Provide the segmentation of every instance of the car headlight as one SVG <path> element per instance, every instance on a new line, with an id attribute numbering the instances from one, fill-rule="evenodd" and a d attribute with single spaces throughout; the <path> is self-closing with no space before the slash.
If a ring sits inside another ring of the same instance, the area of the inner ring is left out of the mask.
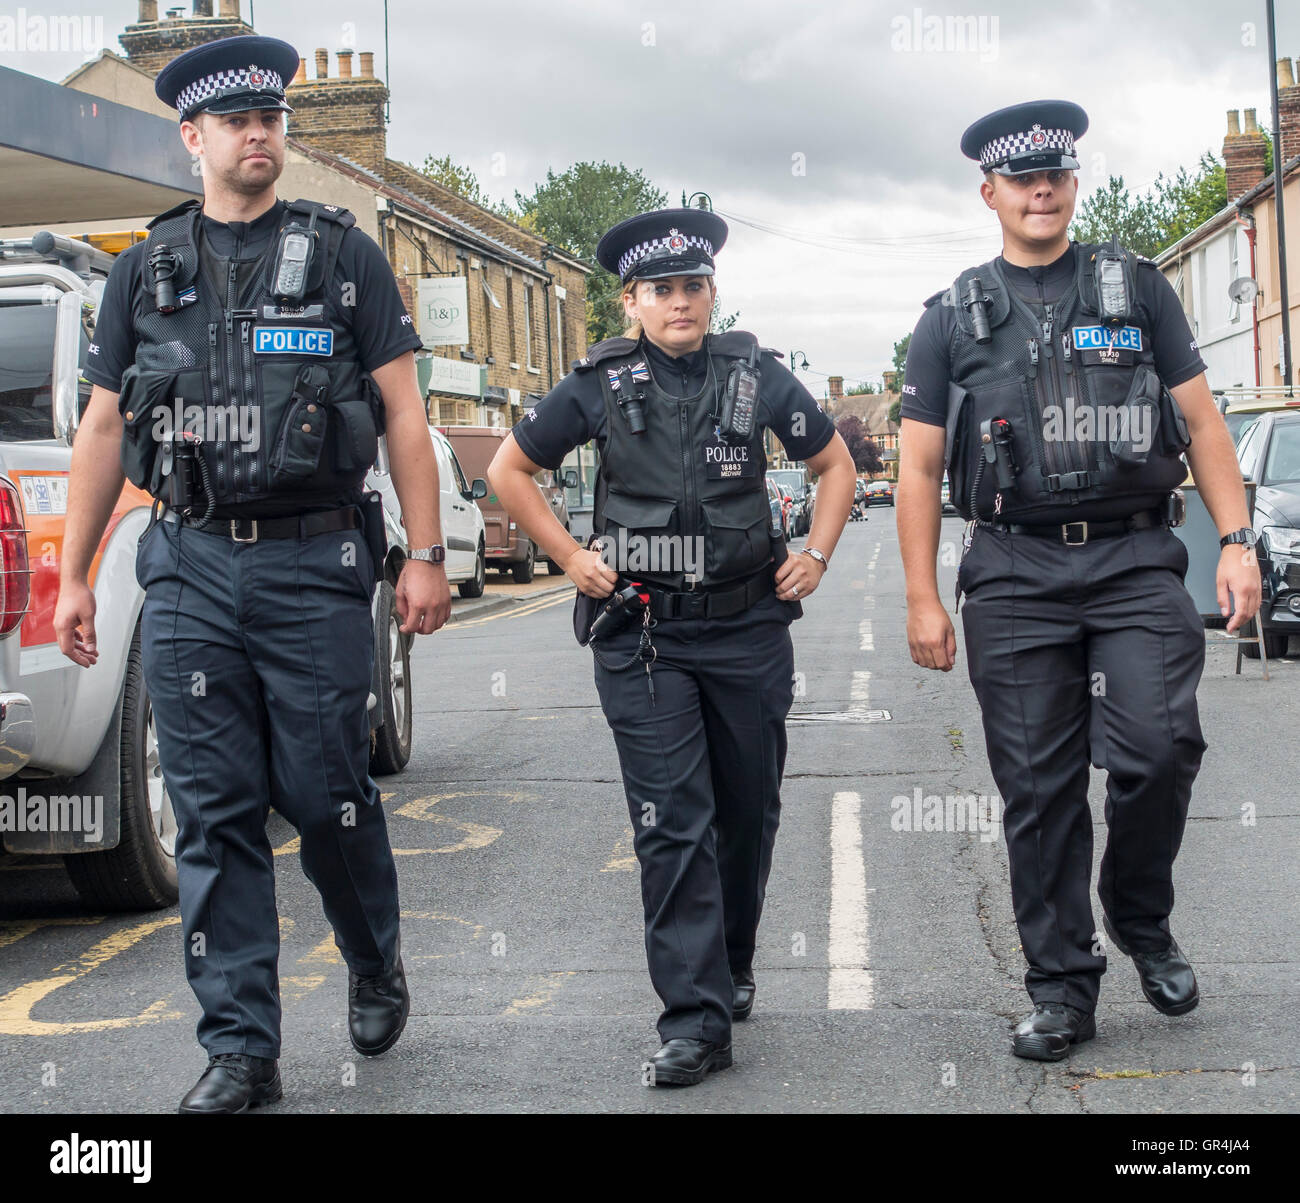
<path id="1" fill-rule="evenodd" d="M 1261 529 L 1261 536 L 1269 555 L 1282 555 L 1300 557 L 1300 528 L 1272 526 L 1268 526 Z"/>

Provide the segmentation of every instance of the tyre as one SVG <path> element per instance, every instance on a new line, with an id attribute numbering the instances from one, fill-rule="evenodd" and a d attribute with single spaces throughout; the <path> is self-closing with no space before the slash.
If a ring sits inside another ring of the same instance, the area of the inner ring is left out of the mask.
<path id="1" fill-rule="evenodd" d="M 1263 640 L 1264 644 L 1264 653 L 1270 659 L 1283 658 L 1287 652 L 1289 638 L 1286 634 L 1274 635 L 1265 632 Z M 1260 655 L 1259 646 L 1257 641 L 1241 645 L 1244 654 L 1247 658 L 1258 659 Z"/>
<path id="2" fill-rule="evenodd" d="M 547 564 L 547 571 L 550 576 L 561 576 L 565 575 L 564 569 L 553 560 L 548 559 Z"/>
<path id="3" fill-rule="evenodd" d="M 403 771 L 410 758 L 412 743 L 412 689 L 409 654 L 412 636 L 400 632 L 400 619 L 395 607 L 395 590 L 388 580 L 380 581 L 375 624 L 376 644 L 375 653 L 378 658 L 380 690 L 378 704 L 381 708 L 382 723 L 371 735 L 370 775 L 379 776 Z"/>
<path id="4" fill-rule="evenodd" d="M 141 666 L 140 629 L 137 623 L 128 654 L 121 703 L 120 841 L 117 847 L 100 852 L 69 855 L 63 859 L 69 875 L 84 904 L 97 910 L 134 910 L 159 909 L 176 904 L 178 895 L 175 855 L 176 821 L 160 766 L 153 713 Z"/>
<path id="5" fill-rule="evenodd" d="M 476 598 L 482 596 L 485 587 L 486 577 L 485 545 L 480 540 L 477 551 L 474 576 L 468 580 L 458 583 L 458 590 L 462 598 Z"/>
<path id="6" fill-rule="evenodd" d="M 515 583 L 526 584 L 533 580 L 535 569 L 535 547 L 529 539 L 526 543 L 525 558 L 512 565 L 511 574 Z"/>

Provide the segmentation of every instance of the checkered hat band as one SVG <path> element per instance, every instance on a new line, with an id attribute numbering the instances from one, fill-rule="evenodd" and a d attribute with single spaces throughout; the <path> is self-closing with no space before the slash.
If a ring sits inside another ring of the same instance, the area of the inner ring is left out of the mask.
<path id="1" fill-rule="evenodd" d="M 1055 151 L 1074 156 L 1073 134 L 1069 129 L 1037 129 L 1015 133 L 997 138 L 984 145 L 980 153 L 980 165 L 985 168 L 1000 164 L 1017 155 Z"/>
<path id="2" fill-rule="evenodd" d="M 241 87 L 272 93 L 283 93 L 283 81 L 278 73 L 251 65 L 246 68 L 221 71 L 201 78 L 188 85 L 177 94 L 177 111 L 184 113 L 210 100 L 219 93 L 227 89 Z M 250 80 L 253 74 L 260 76 L 260 82 L 255 84 Z"/>
<path id="3" fill-rule="evenodd" d="M 686 245 L 701 248 L 710 259 L 713 257 L 713 247 L 710 241 L 702 237 L 694 235 L 666 235 L 661 238 L 641 242 L 628 249 L 620 258 L 618 262 L 620 278 L 625 278 L 634 264 L 652 252 L 663 249 L 670 249 L 669 244 L 671 239 L 679 237 L 683 239 Z"/>

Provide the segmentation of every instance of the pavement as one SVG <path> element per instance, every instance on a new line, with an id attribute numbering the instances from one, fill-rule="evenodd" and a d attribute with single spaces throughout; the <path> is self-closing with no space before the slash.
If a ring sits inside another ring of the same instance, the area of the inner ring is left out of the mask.
<path id="1" fill-rule="evenodd" d="M 1145 1003 L 1130 961 L 1112 952 L 1098 1011 L 1098 1036 L 1055 1065 L 1013 1059 L 1008 1033 L 1028 1007 L 1000 830 L 904 830 L 899 818 L 916 795 L 994 795 L 961 634 L 953 673 L 923 672 L 906 651 L 903 580 L 891 510 L 848 525 L 829 572 L 793 627 L 797 668 L 782 816 L 756 960 L 757 1000 L 752 1019 L 734 1029 L 735 1066 L 686 1091 L 646 1088 L 641 1068 L 659 1044 L 653 1026 L 659 1007 L 645 968 L 638 875 L 615 747 L 596 699 L 590 654 L 572 639 L 569 587 L 541 576 L 522 597 L 494 584 L 488 605 L 456 603 L 455 622 L 415 644 L 414 756 L 404 773 L 380 779 L 400 880 L 404 957 L 414 1004 L 406 1033 L 385 1057 L 355 1057 L 346 1034 L 346 974 L 285 820 L 270 818 L 281 915 L 285 1100 L 261 1112 L 692 1112 L 1289 1113 L 1300 1105 L 1300 1060 L 1296 1013 L 1300 749 L 1300 657 L 1275 660 L 1267 683 L 1253 661 L 1235 676 L 1232 648 L 1211 642 L 1199 697 L 1207 750 L 1176 871 L 1175 933 L 1199 974 L 1202 1002 L 1189 1016 L 1165 1018 Z M 198 1010 L 183 975 L 177 910 L 117 916 L 86 912 L 58 864 L 9 861 L 0 862 L 0 1109 L 9 1112 L 170 1112 L 205 1064 L 192 1038 Z M 940 595 L 951 600 L 961 521 L 943 519 Z M 1104 839 L 1104 776 L 1094 771 L 1091 791 L 1097 856 Z"/>

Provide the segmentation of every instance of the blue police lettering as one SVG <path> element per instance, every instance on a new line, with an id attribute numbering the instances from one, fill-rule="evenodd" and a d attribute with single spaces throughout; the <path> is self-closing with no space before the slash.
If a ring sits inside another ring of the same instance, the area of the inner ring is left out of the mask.
<path id="1" fill-rule="evenodd" d="M 1099 325 L 1073 328 L 1074 347 L 1079 350 L 1100 350 L 1121 349 L 1141 352 L 1142 348 L 1142 334 L 1139 328 L 1126 326 L 1116 331 Z"/>
<path id="2" fill-rule="evenodd" d="M 333 331 L 329 329 L 263 325 L 254 327 L 254 351 L 259 354 L 278 353 L 304 354 L 326 356 L 332 356 Z"/>

